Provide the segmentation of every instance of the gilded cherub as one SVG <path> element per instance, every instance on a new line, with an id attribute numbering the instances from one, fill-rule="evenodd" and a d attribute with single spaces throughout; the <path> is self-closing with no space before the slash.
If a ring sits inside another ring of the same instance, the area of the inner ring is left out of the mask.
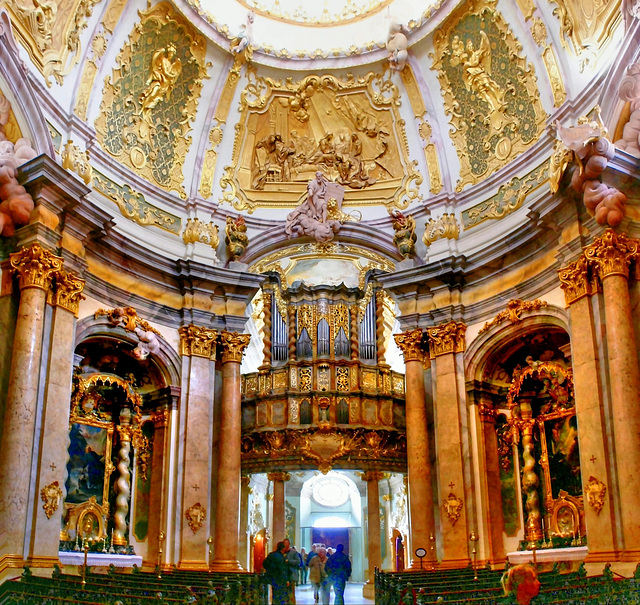
<path id="1" fill-rule="evenodd" d="M 240 214 L 234 219 L 231 217 L 227 217 L 225 231 L 226 235 L 225 240 L 232 261 L 235 260 L 244 254 L 249 242 L 248 236 L 246 235 L 247 229 L 244 219 Z"/>

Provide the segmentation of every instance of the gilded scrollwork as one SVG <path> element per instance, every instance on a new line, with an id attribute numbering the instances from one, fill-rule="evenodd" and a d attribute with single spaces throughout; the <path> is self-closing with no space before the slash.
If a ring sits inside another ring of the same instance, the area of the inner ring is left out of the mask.
<path id="1" fill-rule="evenodd" d="M 211 147 L 206 151 L 202 171 L 200 187 L 199 191 L 203 198 L 207 199 L 211 196 L 212 192 L 213 181 L 217 159 L 217 153 L 216 148 L 221 143 L 223 136 L 223 130 L 224 122 L 215 121 L 217 122 L 210 130 L 208 139 Z"/>
<path id="2" fill-rule="evenodd" d="M 207 223 L 201 222 L 197 217 L 192 219 L 188 219 L 182 237 L 185 244 L 200 242 L 208 245 L 215 251 L 219 244 L 219 227 L 212 222 Z"/>
<path id="3" fill-rule="evenodd" d="M 500 168 L 534 142 L 542 132 L 546 116 L 540 101 L 534 69 L 521 54 L 522 48 L 502 16 L 496 9 L 496 0 L 475 0 L 460 6 L 434 34 L 434 68 L 438 73 L 447 112 L 454 130 L 451 135 L 461 163 L 460 178 L 457 185 L 458 192 L 466 185 L 476 183 L 486 175 Z"/>
<path id="4" fill-rule="evenodd" d="M 60 500 L 63 496 L 63 493 L 59 485 L 58 481 L 55 481 L 48 485 L 47 485 L 41 489 L 40 494 L 43 504 L 43 510 L 49 520 L 58 508 Z"/>
<path id="5" fill-rule="evenodd" d="M 497 193 L 486 200 L 462 212 L 461 218 L 465 230 L 475 227 L 487 220 L 498 220 L 518 210 L 523 204 L 529 194 L 541 186 L 548 178 L 548 166 L 547 162 L 533 170 L 523 177 L 515 177 L 500 187 Z"/>
<path id="6" fill-rule="evenodd" d="M 571 263 L 566 267 L 558 271 L 561 287 L 564 292 L 567 306 L 584 297 L 592 295 L 592 284 L 591 269 L 585 258 L 582 254 L 577 260 Z"/>
<path id="7" fill-rule="evenodd" d="M 18 38 L 26 48 L 34 64 L 44 76 L 46 85 L 51 87 L 51 76 L 61 87 L 65 77 L 78 62 L 81 54 L 80 34 L 87 26 L 87 22 L 99 0 L 17 0 L 7 4 L 11 13 L 13 26 Z"/>
<path id="8" fill-rule="evenodd" d="M 72 273 L 62 270 L 56 274 L 54 290 L 52 294 L 52 304 L 63 308 L 74 314 L 77 318 L 80 301 L 86 298 L 82 293 L 85 285 L 85 281 Z"/>
<path id="9" fill-rule="evenodd" d="M 453 527 L 460 518 L 464 506 L 463 501 L 452 492 L 450 492 L 448 496 L 443 501 L 443 510 L 450 522 Z"/>
<path id="10" fill-rule="evenodd" d="M 598 515 L 604 506 L 607 489 L 605 484 L 593 476 L 590 476 L 585 489 L 588 503 Z"/>
<path id="11" fill-rule="evenodd" d="M 240 108 L 241 118 L 237 128 L 231 166 L 226 166 L 220 182 L 222 193 L 220 201 L 230 203 L 237 209 L 252 212 L 257 207 L 290 207 L 298 204 L 304 191 L 304 185 L 320 170 L 328 179 L 346 187 L 345 205 L 370 204 L 372 198 L 353 195 L 356 190 L 371 189 L 375 201 L 391 207 L 404 208 L 417 197 L 422 178 L 409 156 L 404 123 L 399 116 L 399 91 L 388 75 L 371 73 L 358 77 L 350 76 L 340 79 L 330 75 L 310 75 L 295 83 L 291 78 L 283 82 L 257 75 L 254 68 L 247 69 L 248 82 L 241 94 Z"/>
<path id="12" fill-rule="evenodd" d="M 96 121 L 98 140 L 105 150 L 137 173 L 169 191 L 174 190 L 184 197 L 182 168 L 192 139 L 187 134 L 195 115 L 203 79 L 207 77 L 205 60 L 206 42 L 186 19 L 176 12 L 168 2 L 161 3 L 140 14 L 141 21 L 133 29 L 118 57 L 118 67 L 105 81 L 105 88 L 100 113 Z M 133 55 L 141 60 L 132 62 Z"/>
<path id="13" fill-rule="evenodd" d="M 181 218 L 158 208 L 147 201 L 143 194 L 136 191 L 128 184 L 120 185 L 95 170 L 93 182 L 95 190 L 117 204 L 120 211 L 124 216 L 143 226 L 155 226 L 175 234 L 179 235 L 181 230 Z"/>
<path id="14" fill-rule="evenodd" d="M 93 178 L 93 173 L 92 168 L 89 162 L 89 151 L 81 151 L 79 147 L 75 146 L 71 140 L 68 140 L 61 152 L 62 162 L 62 167 L 71 171 L 79 175 L 87 185 L 91 186 Z"/>
<path id="15" fill-rule="evenodd" d="M 548 307 L 548 303 L 542 300 L 526 301 L 518 299 L 513 299 L 508 301 L 506 310 L 501 312 L 492 320 L 486 323 L 479 332 L 480 335 L 495 325 L 499 325 L 508 320 L 513 324 L 521 321 L 523 311 L 529 313 L 540 310 L 542 308 Z"/>
<path id="16" fill-rule="evenodd" d="M 425 246 L 429 247 L 432 243 L 441 238 L 454 239 L 458 239 L 460 227 L 454 213 L 445 213 L 436 219 L 430 218 L 425 224 L 425 231 L 422 240 Z"/>
<path id="17" fill-rule="evenodd" d="M 207 512 L 205 507 L 203 507 L 199 501 L 194 504 L 185 511 L 185 516 L 187 519 L 190 528 L 194 534 L 201 528 L 206 517 Z"/>

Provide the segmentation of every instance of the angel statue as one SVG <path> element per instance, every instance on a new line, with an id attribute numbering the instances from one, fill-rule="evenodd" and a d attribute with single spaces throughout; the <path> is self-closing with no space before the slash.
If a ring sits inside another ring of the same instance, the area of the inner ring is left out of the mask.
<path id="1" fill-rule="evenodd" d="M 408 57 L 408 41 L 402 24 L 392 20 L 389 27 L 389 32 L 386 46 L 388 53 L 388 58 L 391 70 L 396 71 L 403 71 Z"/>
<path id="2" fill-rule="evenodd" d="M 491 129 L 491 133 L 489 138 L 495 134 L 500 134 L 504 126 L 509 123 L 515 123 L 516 119 L 507 115 L 507 105 L 504 99 L 504 93 L 496 81 L 492 78 L 491 55 L 491 47 L 487 34 L 481 30 L 479 47 L 475 49 L 472 40 L 467 40 L 466 47 L 457 34 L 451 42 L 452 50 L 451 64 L 455 66 L 461 64 L 463 68 L 462 78 L 467 90 L 474 90 L 489 107 L 488 123 Z"/>
<path id="3" fill-rule="evenodd" d="M 151 60 L 150 73 L 146 83 L 146 87 L 139 99 L 141 107 L 141 115 L 143 119 L 149 126 L 153 126 L 151 115 L 151 111 L 156 107 L 163 97 L 167 100 L 175 85 L 177 80 L 181 73 L 182 69 L 182 64 L 180 59 L 175 57 L 177 50 L 174 44 L 170 44 L 155 52 Z"/>
<path id="4" fill-rule="evenodd" d="M 251 10 L 247 15 L 247 20 L 246 24 L 241 26 L 241 30 L 237 37 L 230 42 L 230 52 L 236 56 L 244 54 L 244 58 L 248 61 L 250 61 L 252 57 L 252 48 L 251 44 L 252 40 L 252 34 L 253 24 L 255 17 L 254 13 Z"/>

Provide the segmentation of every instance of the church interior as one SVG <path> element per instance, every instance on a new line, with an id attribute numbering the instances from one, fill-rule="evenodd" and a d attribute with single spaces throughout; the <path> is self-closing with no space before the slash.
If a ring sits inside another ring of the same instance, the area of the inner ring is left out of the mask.
<path id="1" fill-rule="evenodd" d="M 388 573 L 484 573 L 531 561 L 539 568 L 632 576 L 640 559 L 640 201 L 640 3 L 636 0 L 225 0 L 0 0 L 0 580 L 85 571 L 212 574 L 249 579 L 285 536 L 299 549 L 343 544 L 353 568 L 351 579 L 370 600 Z"/>

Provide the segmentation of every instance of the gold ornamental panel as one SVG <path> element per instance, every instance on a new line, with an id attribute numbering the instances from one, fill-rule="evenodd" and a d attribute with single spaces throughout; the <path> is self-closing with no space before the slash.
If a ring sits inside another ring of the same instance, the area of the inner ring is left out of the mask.
<path id="1" fill-rule="evenodd" d="M 226 167 L 220 183 L 223 194 L 220 201 L 232 204 L 237 209 L 252 212 L 258 207 L 289 208 L 297 206 L 306 194 L 307 184 L 321 170 L 329 179 L 345 186 L 344 205 L 352 206 L 378 204 L 404 209 L 417 197 L 422 178 L 416 167 L 418 163 L 410 159 L 404 123 L 399 114 L 400 97 L 398 87 L 391 81 L 389 72 L 356 77 L 349 75 L 341 79 L 331 75 L 310 75 L 297 82 L 290 78 L 283 82 L 260 76 L 251 67 L 247 72 L 248 81 L 241 94 L 240 119 L 237 125 L 232 164 Z"/>
<path id="2" fill-rule="evenodd" d="M 169 191 L 176 191 L 185 198 L 182 168 L 192 139 L 188 133 L 195 116 L 203 79 L 207 77 L 205 60 L 206 42 L 186 19 L 176 12 L 168 2 L 163 2 L 148 10 L 139 13 L 141 21 L 136 24 L 118 56 L 118 67 L 105 80 L 104 94 L 95 126 L 98 140 L 105 150 L 141 176 Z"/>
<path id="3" fill-rule="evenodd" d="M 521 54 L 522 47 L 503 17 L 496 9 L 497 0 L 472 0 L 461 5 L 434 34 L 434 68 L 438 73 L 446 110 L 453 128 L 451 137 L 460 159 L 460 177 L 456 189 L 460 192 L 465 185 L 476 183 L 505 165 L 536 141 L 544 129 L 546 116 L 541 103 L 534 69 Z"/>

